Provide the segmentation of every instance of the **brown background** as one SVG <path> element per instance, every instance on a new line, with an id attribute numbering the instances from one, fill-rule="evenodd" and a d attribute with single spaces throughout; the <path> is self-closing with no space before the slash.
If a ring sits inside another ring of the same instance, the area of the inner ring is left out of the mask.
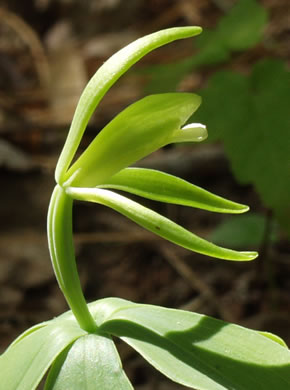
<path id="1" fill-rule="evenodd" d="M 166 27 L 184 25 L 199 25 L 211 29 L 235 1 L 231 0 L 178 0 L 104 0 L 94 1 L 60 0 L 35 0 L 27 1 L 7 0 L 0 3 L 0 259 L 0 351 L 4 349 L 21 331 L 34 324 L 56 316 L 68 308 L 57 286 L 50 263 L 46 240 L 46 213 L 50 195 L 54 185 L 53 174 L 58 155 L 62 147 L 80 93 L 91 75 L 114 52 L 137 37 Z M 89 301 L 108 296 L 117 296 L 131 300 L 197 311 L 251 327 L 275 332 L 290 342 L 289 322 L 289 261 L 290 245 L 283 232 L 279 232 L 279 240 L 270 245 L 267 231 L 260 248 L 261 256 L 256 263 L 238 264 L 209 259 L 174 246 L 145 231 L 113 212 L 100 206 L 76 203 L 74 221 L 76 249 L 80 274 L 86 297 Z M 263 207 L 259 198 L 251 187 L 239 187 L 232 176 L 221 146 L 212 144 L 165 149 L 147 158 L 143 164 L 176 174 L 221 195 L 250 205 L 252 210 L 264 214 L 271 223 L 270 212 Z M 186 40 L 163 48 L 149 55 L 122 79 L 107 95 L 90 124 L 82 148 L 121 109 L 143 95 L 147 79 L 138 70 L 146 65 L 171 62 L 192 54 L 192 41 Z M 270 18 L 264 37 L 276 41 L 272 55 L 290 62 L 290 5 L 288 0 L 264 0 L 260 2 L 267 8 Z M 146 204 L 198 234 L 206 238 L 224 217 L 216 214 L 141 200 Z M 146 364 L 131 350 L 120 343 L 119 347 L 128 374 L 137 389 L 176 389 L 181 387 L 170 383 Z M 265 55 L 261 44 L 247 52 L 238 54 L 225 66 L 246 69 L 253 61 Z M 185 79 L 181 88 L 193 91 L 204 84 L 212 71 L 196 72 Z"/>

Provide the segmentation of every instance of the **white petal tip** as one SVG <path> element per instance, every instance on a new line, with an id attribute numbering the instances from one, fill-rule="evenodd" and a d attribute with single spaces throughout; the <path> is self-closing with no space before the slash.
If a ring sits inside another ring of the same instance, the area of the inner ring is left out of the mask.
<path id="1" fill-rule="evenodd" d="M 207 130 L 205 125 L 197 123 L 192 123 L 186 125 L 174 133 L 172 142 L 200 142 L 206 139 L 208 135 Z"/>

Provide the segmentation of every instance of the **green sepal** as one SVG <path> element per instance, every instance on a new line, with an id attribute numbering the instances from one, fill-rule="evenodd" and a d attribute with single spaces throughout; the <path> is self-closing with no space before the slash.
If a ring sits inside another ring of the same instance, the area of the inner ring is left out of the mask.
<path id="1" fill-rule="evenodd" d="M 219 247 L 197 236 L 170 220 L 154 211 L 143 206 L 123 196 L 108 190 L 97 188 L 74 188 L 68 187 L 66 193 L 75 199 L 99 203 L 111 208 L 127 217 L 148 230 L 170 241 L 187 249 L 206 255 L 222 259 L 229 260 L 245 261 L 252 260 L 257 257 L 257 252 L 240 252 Z"/>
<path id="2" fill-rule="evenodd" d="M 169 93 L 167 94 L 159 94 L 148 96 L 132 104 L 116 116 L 96 137 L 69 170 L 67 174 L 67 181 L 64 185 L 83 187 L 93 187 L 102 183 L 115 173 L 165 145 L 172 142 L 178 141 L 180 137 L 180 132 L 191 135 L 191 139 L 199 141 L 199 137 L 204 138 L 207 134 L 204 128 L 200 128 L 192 135 L 191 129 L 180 130 L 181 127 L 199 106 L 201 102 L 200 97 L 194 94 L 186 93 Z"/>
<path id="3" fill-rule="evenodd" d="M 148 53 L 157 48 L 167 44 L 176 40 L 192 37 L 201 33 L 202 28 L 193 26 L 166 29 L 159 31 L 141 38 L 133 42 L 116 53 L 105 62 L 98 70 L 87 85 L 81 96 L 75 112 L 69 133 L 63 149 L 58 161 L 55 174 L 56 182 L 61 184 L 68 179 L 67 170 L 75 154 L 87 125 L 95 109 L 105 94 L 118 79 L 133 65 Z"/>
<path id="4" fill-rule="evenodd" d="M 34 390 L 37 386 L 55 359 L 68 345 L 81 336 L 87 334 L 75 323 L 66 320 L 52 322 L 36 330 L 31 332 L 21 339 L 7 350 L 0 358 L 1 387 L 6 390 Z"/>
<path id="5" fill-rule="evenodd" d="M 125 191 L 146 198 L 163 202 L 199 208 L 214 212 L 229 213 L 242 213 L 248 211 L 249 207 L 232 201 L 227 200 L 175 176 L 151 169 L 139 168 L 126 168 L 111 177 L 106 183 L 99 187 Z"/>
<path id="6" fill-rule="evenodd" d="M 44 390 L 110 390 L 114 389 L 125 390 L 134 390 L 124 371 L 116 348 L 112 340 L 108 335 L 94 334 L 88 334 L 80 338 L 69 348 L 62 353 L 55 361 L 49 373 Z"/>

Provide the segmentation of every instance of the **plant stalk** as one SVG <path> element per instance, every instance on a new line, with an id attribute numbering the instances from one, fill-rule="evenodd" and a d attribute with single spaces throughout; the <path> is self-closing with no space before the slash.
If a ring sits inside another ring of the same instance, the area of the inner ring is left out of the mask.
<path id="1" fill-rule="evenodd" d="M 82 290 L 78 274 L 75 258 L 73 239 L 72 222 L 72 211 L 73 199 L 67 195 L 61 186 L 56 185 L 51 198 L 48 212 L 47 229 L 49 249 L 54 270 L 59 286 L 64 295 L 66 300 L 81 328 L 91 333 L 96 332 L 97 326 L 88 309 Z"/>

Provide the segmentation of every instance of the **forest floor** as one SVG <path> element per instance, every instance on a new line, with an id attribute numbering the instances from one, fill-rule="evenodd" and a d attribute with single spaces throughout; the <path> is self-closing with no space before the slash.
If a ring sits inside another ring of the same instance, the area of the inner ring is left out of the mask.
<path id="1" fill-rule="evenodd" d="M 201 25 L 207 28 L 213 28 L 221 16 L 234 1 L 146 0 L 126 1 L 116 0 L 84 2 L 75 0 L 34 0 L 26 2 L 2 0 L 0 6 L 0 285 L 0 351 L 4 350 L 19 333 L 36 323 L 50 319 L 68 309 L 55 280 L 49 257 L 46 239 L 46 216 L 49 200 L 54 184 L 53 174 L 58 155 L 63 145 L 78 97 L 92 74 L 115 51 L 140 36 L 162 28 L 181 25 Z M 175 246 L 144 230 L 112 211 L 96 205 L 77 203 L 74 212 L 75 244 L 81 280 L 88 301 L 110 296 L 118 296 L 129 300 L 195 311 L 253 328 L 275 332 L 290 343 L 290 244 L 285 233 L 280 229 L 275 243 L 269 239 L 273 219 L 252 186 L 241 186 L 235 181 L 221 144 L 206 144 L 195 146 L 168 147 L 153 154 L 139 164 L 172 173 L 218 194 L 250 206 L 252 211 L 265 215 L 268 227 L 258 247 L 239 248 L 260 251 L 260 258 L 254 262 L 236 263 L 210 259 Z M 142 96 L 147 79 L 137 70 L 148 65 L 174 61 L 192 54 L 192 43 L 185 41 L 157 51 L 146 58 L 110 91 L 91 122 L 82 147 L 121 109 Z M 226 217 L 221 215 L 148 201 L 141 201 L 205 239 Z M 288 0 L 261 0 L 271 17 L 266 33 L 279 43 L 274 54 L 290 63 L 290 6 Z M 119 347 L 124 366 L 136 389 L 178 389 L 183 387 L 171 383 L 156 372 L 127 346 L 120 343 Z M 193 90 L 204 82 L 206 75 L 200 72 L 185 80 Z M 248 54 L 248 62 L 264 53 L 259 45 Z M 235 66 L 245 62 L 245 54 L 235 57 Z"/>

